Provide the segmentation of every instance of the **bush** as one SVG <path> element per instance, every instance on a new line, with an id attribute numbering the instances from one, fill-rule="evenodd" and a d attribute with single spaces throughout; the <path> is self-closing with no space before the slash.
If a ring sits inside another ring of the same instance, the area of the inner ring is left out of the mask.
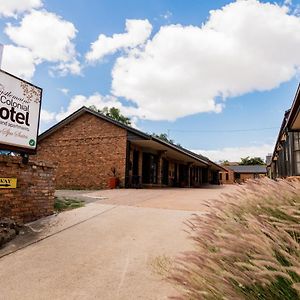
<path id="1" fill-rule="evenodd" d="M 74 199 L 62 198 L 57 198 L 56 196 L 54 204 L 54 210 L 57 212 L 59 212 L 72 209 L 78 208 L 84 206 L 84 201 Z"/>
<path id="2" fill-rule="evenodd" d="M 187 222 L 191 239 L 194 241 L 195 249 L 180 256 L 175 267 L 168 279 L 180 288 L 181 295 L 178 299 L 276 299 L 299 299 L 300 285 L 300 192 L 300 184 L 297 180 L 292 182 L 281 180 L 276 182 L 268 179 L 263 179 L 258 181 L 251 181 L 239 188 L 237 192 L 231 195 L 225 195 L 219 200 L 207 202 L 208 212 L 202 215 L 194 215 L 191 220 Z"/>

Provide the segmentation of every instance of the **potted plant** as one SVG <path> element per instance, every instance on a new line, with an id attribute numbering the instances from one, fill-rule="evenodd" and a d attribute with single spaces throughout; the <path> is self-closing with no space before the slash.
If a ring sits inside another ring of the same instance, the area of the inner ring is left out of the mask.
<path id="1" fill-rule="evenodd" d="M 112 167 L 111 170 L 111 177 L 109 178 L 109 182 L 108 184 L 110 189 L 115 189 L 119 184 L 119 179 L 117 175 L 117 171 L 115 167 Z"/>

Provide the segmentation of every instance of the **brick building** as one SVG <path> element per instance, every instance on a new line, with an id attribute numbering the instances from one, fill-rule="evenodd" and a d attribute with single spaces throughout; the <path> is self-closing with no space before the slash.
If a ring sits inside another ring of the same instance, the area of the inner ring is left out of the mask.
<path id="1" fill-rule="evenodd" d="M 58 164 L 56 182 L 57 188 L 68 188 L 91 189 L 108 188 L 109 179 L 114 177 L 114 173 L 118 177 L 120 187 L 171 186 L 191 187 L 211 183 L 219 183 L 219 171 L 224 169 L 207 158 L 144 133 L 114 120 L 90 109 L 83 107 L 49 129 L 39 136 L 37 159 L 53 162 Z"/>
<path id="2" fill-rule="evenodd" d="M 244 182 L 249 179 L 255 179 L 267 176 L 267 172 L 266 165 L 233 165 L 229 166 L 226 166 L 227 171 L 225 172 L 223 171 L 219 173 L 220 181 L 220 183 L 225 184 L 241 183 Z"/>

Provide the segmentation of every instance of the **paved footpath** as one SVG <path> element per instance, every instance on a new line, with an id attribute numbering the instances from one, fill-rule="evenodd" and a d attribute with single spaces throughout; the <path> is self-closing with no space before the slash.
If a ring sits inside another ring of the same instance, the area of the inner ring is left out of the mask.
<path id="1" fill-rule="evenodd" d="M 32 224 L 32 228 L 38 230 L 39 226 L 45 229 L 38 235 L 41 240 L 15 252 L 0 258 L 0 300 L 23 299 L 109 299 L 166 299 L 170 296 L 176 295 L 176 290 L 161 278 L 155 271 L 155 266 L 157 259 L 166 256 L 172 259 L 182 251 L 190 249 L 191 245 L 184 231 L 185 227 L 183 222 L 191 215 L 192 211 L 179 209 L 177 201 L 174 210 L 164 207 L 163 198 L 160 199 L 162 208 L 142 207 L 143 202 L 137 201 L 135 207 L 131 198 L 126 205 L 119 205 L 116 196 L 87 204 L 85 207 L 57 215 Z M 94 192 L 107 195 L 111 191 Z M 192 191 L 201 196 L 201 189 Z M 157 200 L 152 199 L 153 206 L 157 206 Z M 169 199 L 165 206 L 169 207 L 171 203 Z M 127 190 L 120 190 L 116 193 L 125 192 Z M 7 248 L 13 251 L 13 245 Z M 179 199 L 184 195 L 179 193 Z M 225 191 L 220 188 L 219 193 Z M 145 197 L 149 197 L 146 191 Z"/>

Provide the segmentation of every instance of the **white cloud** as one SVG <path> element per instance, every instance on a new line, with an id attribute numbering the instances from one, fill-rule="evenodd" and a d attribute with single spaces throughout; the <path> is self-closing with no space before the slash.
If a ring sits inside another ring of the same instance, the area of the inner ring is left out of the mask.
<path id="1" fill-rule="evenodd" d="M 274 146 L 273 144 L 266 144 L 258 146 L 240 147 L 228 147 L 220 149 L 212 150 L 192 150 L 193 152 L 201 154 L 208 157 L 211 160 L 217 162 L 223 160 L 227 160 L 233 162 L 239 162 L 241 158 L 248 157 L 246 156 L 255 157 L 261 157 L 264 161 L 268 154 L 273 152 Z"/>
<path id="2" fill-rule="evenodd" d="M 40 118 L 43 123 L 47 123 L 51 122 L 55 120 L 55 113 L 47 111 L 48 110 L 42 109 L 41 112 Z"/>
<path id="3" fill-rule="evenodd" d="M 254 91 L 263 91 L 272 89 L 289 80 L 298 73 L 300 65 L 300 18 L 289 14 L 288 7 L 269 3 L 261 3 L 255 0 L 241 0 L 227 5 L 218 10 L 211 11 L 208 21 L 200 27 L 196 26 L 169 25 L 163 27 L 141 49 L 135 48 L 128 53 L 118 58 L 112 72 L 112 93 L 118 97 L 124 97 L 136 103 L 140 110 L 141 114 L 152 120 L 172 120 L 192 114 L 203 112 L 220 112 L 225 104 L 217 100 L 240 95 Z"/>
<path id="4" fill-rule="evenodd" d="M 6 71 L 22 78 L 28 80 L 32 77 L 35 71 L 35 66 L 36 64 L 33 53 L 29 49 L 22 47 L 18 47 L 11 45 L 5 45 L 3 50 L 2 69 Z"/>
<path id="5" fill-rule="evenodd" d="M 65 76 L 70 73 L 74 75 L 81 75 L 81 67 L 80 63 L 77 59 L 73 59 L 69 62 L 62 62 L 60 63 L 56 66 L 52 68 L 52 70 L 57 71 L 60 76 Z M 53 72 L 51 70 L 50 74 L 54 76 Z"/>
<path id="6" fill-rule="evenodd" d="M 17 15 L 25 12 L 35 8 L 39 8 L 43 5 L 41 0 L 0 0 L 0 16 L 9 17 L 16 17 Z"/>
<path id="7" fill-rule="evenodd" d="M 165 20 L 169 20 L 172 16 L 173 15 L 172 12 L 168 11 L 167 11 L 163 14 L 159 16 Z"/>
<path id="8" fill-rule="evenodd" d="M 65 118 L 77 110 L 84 106 L 88 107 L 93 106 L 97 107 L 98 109 L 102 109 L 105 107 L 115 107 L 119 109 L 120 109 L 121 113 L 125 115 L 126 116 L 132 116 L 137 113 L 135 113 L 135 109 L 131 107 L 127 107 L 122 104 L 116 97 L 110 96 L 103 96 L 98 93 L 96 93 L 92 95 L 88 97 L 87 97 L 83 95 L 75 95 L 71 100 L 66 110 L 62 109 L 60 113 L 56 114 L 56 120 L 59 121 Z"/>
<path id="9" fill-rule="evenodd" d="M 97 40 L 91 44 L 91 49 L 86 55 L 86 59 L 91 62 L 94 61 L 101 60 L 105 55 L 112 54 L 119 50 L 133 48 L 138 46 L 142 44 L 147 40 L 150 35 L 152 30 L 152 26 L 148 20 L 135 20 L 126 20 L 126 33 L 119 34 L 115 34 L 111 37 L 108 37 L 103 34 L 100 34 Z"/>
<path id="10" fill-rule="evenodd" d="M 285 0 L 284 3 L 286 5 L 292 5 L 292 0 Z"/>
<path id="11" fill-rule="evenodd" d="M 59 91 L 60 91 L 65 95 L 67 96 L 69 92 L 69 89 L 65 88 L 60 88 Z"/>
<path id="12" fill-rule="evenodd" d="M 14 26 L 8 23 L 5 29 L 5 32 L 12 41 L 19 46 L 24 47 L 32 51 L 36 61 L 40 63 L 44 61 L 56 63 L 59 65 L 54 68 L 59 71 L 62 76 L 69 72 L 75 74 L 80 74 L 80 65 L 76 58 L 76 52 L 75 47 L 72 41 L 76 36 L 77 31 L 75 27 L 72 23 L 62 19 L 60 16 L 43 10 L 44 11 L 33 11 L 22 19 L 20 26 Z"/>

